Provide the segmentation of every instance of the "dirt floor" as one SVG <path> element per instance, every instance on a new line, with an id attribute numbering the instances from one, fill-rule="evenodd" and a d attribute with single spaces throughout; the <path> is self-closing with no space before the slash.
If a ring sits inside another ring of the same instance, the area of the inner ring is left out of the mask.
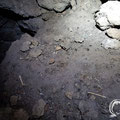
<path id="1" fill-rule="evenodd" d="M 119 89 L 120 91 L 120 51 L 110 49 L 106 50 L 100 45 L 103 41 L 108 39 L 104 32 L 100 31 L 95 25 L 94 16 L 93 12 L 88 14 L 88 11 L 82 10 L 70 11 L 68 10 L 62 14 L 58 14 L 47 22 L 46 23 L 43 29 L 42 27 L 33 38 L 26 34 L 23 35 L 20 40 L 13 42 L 0 66 L 0 77 L 1 81 L 0 86 L 0 114 L 1 120 L 27 120 L 25 116 L 29 116 L 29 120 L 115 120 L 120 119 L 119 116 L 115 118 L 110 118 L 109 108 L 109 104 L 112 100 L 120 98 Z M 40 54 L 33 57 L 30 53 L 34 48 L 34 46 L 27 50 L 23 52 L 21 51 L 21 47 L 25 41 L 29 41 L 33 39 L 37 40 L 39 44 L 36 49 L 39 50 Z M 37 117 L 32 114 L 34 110 L 33 108 L 38 100 L 43 100 L 45 104 L 43 113 L 39 114 Z M 21 109 L 25 111 L 21 114 L 17 114 L 16 111 Z M 15 96 L 17 98 L 11 100 L 11 96 Z"/>

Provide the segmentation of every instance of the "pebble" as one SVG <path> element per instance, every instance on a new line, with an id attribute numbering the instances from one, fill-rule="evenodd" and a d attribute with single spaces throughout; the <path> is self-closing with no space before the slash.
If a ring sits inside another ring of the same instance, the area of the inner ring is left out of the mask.
<path id="1" fill-rule="evenodd" d="M 36 40 L 32 40 L 31 43 L 34 47 L 35 45 L 35 47 L 39 45 L 39 42 Z"/>
<path id="2" fill-rule="evenodd" d="M 62 49 L 60 46 L 56 46 L 56 51 L 58 51 Z"/>
<path id="3" fill-rule="evenodd" d="M 70 42 L 66 41 L 67 42 L 62 42 L 60 45 L 62 49 L 67 51 L 68 50 L 69 50 L 71 46 Z"/>
<path id="4" fill-rule="evenodd" d="M 80 89 L 81 88 L 79 84 L 77 83 L 75 83 L 75 87 L 78 89 Z"/>
<path id="5" fill-rule="evenodd" d="M 67 98 L 71 100 L 73 96 L 73 93 L 71 92 L 66 92 L 65 95 Z"/>
<path id="6" fill-rule="evenodd" d="M 75 39 L 74 42 L 77 43 L 83 43 L 85 41 L 80 39 Z"/>
<path id="7" fill-rule="evenodd" d="M 37 102 L 36 103 L 33 107 L 32 111 L 32 115 L 38 117 L 38 118 L 44 115 L 44 109 L 46 104 L 44 100 L 42 99 L 41 99 Z"/>
<path id="8" fill-rule="evenodd" d="M 50 58 L 49 64 L 54 64 L 55 62 L 56 61 L 52 58 L 51 60 Z"/>

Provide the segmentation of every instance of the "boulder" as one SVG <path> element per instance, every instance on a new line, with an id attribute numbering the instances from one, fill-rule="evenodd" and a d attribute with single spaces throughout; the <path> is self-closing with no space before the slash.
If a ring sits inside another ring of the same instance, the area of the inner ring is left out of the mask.
<path id="1" fill-rule="evenodd" d="M 53 10 L 57 12 L 61 12 L 65 10 L 65 8 L 69 6 L 71 1 L 72 0 L 37 0 L 40 7 L 50 10 Z"/>
<path id="2" fill-rule="evenodd" d="M 110 28 L 112 26 L 119 26 L 120 24 L 120 14 L 119 10 L 120 6 L 120 2 L 118 1 L 109 1 L 105 3 L 100 7 L 100 9 L 95 15 L 95 20 L 98 27 L 99 25 L 100 29 L 104 30 Z"/>

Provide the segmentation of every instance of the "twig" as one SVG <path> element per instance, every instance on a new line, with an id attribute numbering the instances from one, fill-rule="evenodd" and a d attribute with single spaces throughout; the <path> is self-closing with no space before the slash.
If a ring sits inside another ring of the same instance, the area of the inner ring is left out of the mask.
<path id="1" fill-rule="evenodd" d="M 23 87 L 25 84 L 23 82 L 21 75 L 19 75 L 19 79 Z"/>
<path id="2" fill-rule="evenodd" d="M 104 98 L 105 98 L 107 97 L 96 93 L 90 92 L 87 93 L 90 94 L 97 96 Z"/>

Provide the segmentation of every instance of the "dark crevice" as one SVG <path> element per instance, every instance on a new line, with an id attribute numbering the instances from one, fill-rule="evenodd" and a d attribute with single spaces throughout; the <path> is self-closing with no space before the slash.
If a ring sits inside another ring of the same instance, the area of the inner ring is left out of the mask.
<path id="1" fill-rule="evenodd" d="M 0 42 L 0 64 L 4 58 L 6 54 L 6 53 L 11 45 L 13 41 L 15 41 L 19 39 L 21 39 L 19 38 L 23 35 L 21 34 L 27 33 L 31 35 L 32 36 L 33 36 L 37 33 L 35 31 L 31 31 L 23 28 L 18 25 L 17 22 L 17 21 L 22 20 L 27 20 L 35 18 L 35 17 L 32 16 L 26 17 L 21 16 L 17 14 L 10 10 L 2 9 L 0 7 L 0 23 L 1 21 L 0 26 L 0 39 L 1 37 Z M 38 15 L 37 17 L 39 17 Z"/>
<path id="2" fill-rule="evenodd" d="M 108 1 L 109 0 L 101 0 L 102 4 Z"/>
<path id="3" fill-rule="evenodd" d="M 21 30 L 23 33 L 27 33 L 33 37 L 35 36 L 36 32 L 37 31 L 32 31 L 28 29 L 22 28 L 24 27 L 19 26 Z"/>
<path id="4" fill-rule="evenodd" d="M 41 16 L 41 14 L 37 16 L 32 16 L 24 17 L 18 14 L 17 14 L 10 10 L 0 8 L 0 15 L 2 16 L 16 21 L 21 20 L 27 20 L 39 17 Z"/>

